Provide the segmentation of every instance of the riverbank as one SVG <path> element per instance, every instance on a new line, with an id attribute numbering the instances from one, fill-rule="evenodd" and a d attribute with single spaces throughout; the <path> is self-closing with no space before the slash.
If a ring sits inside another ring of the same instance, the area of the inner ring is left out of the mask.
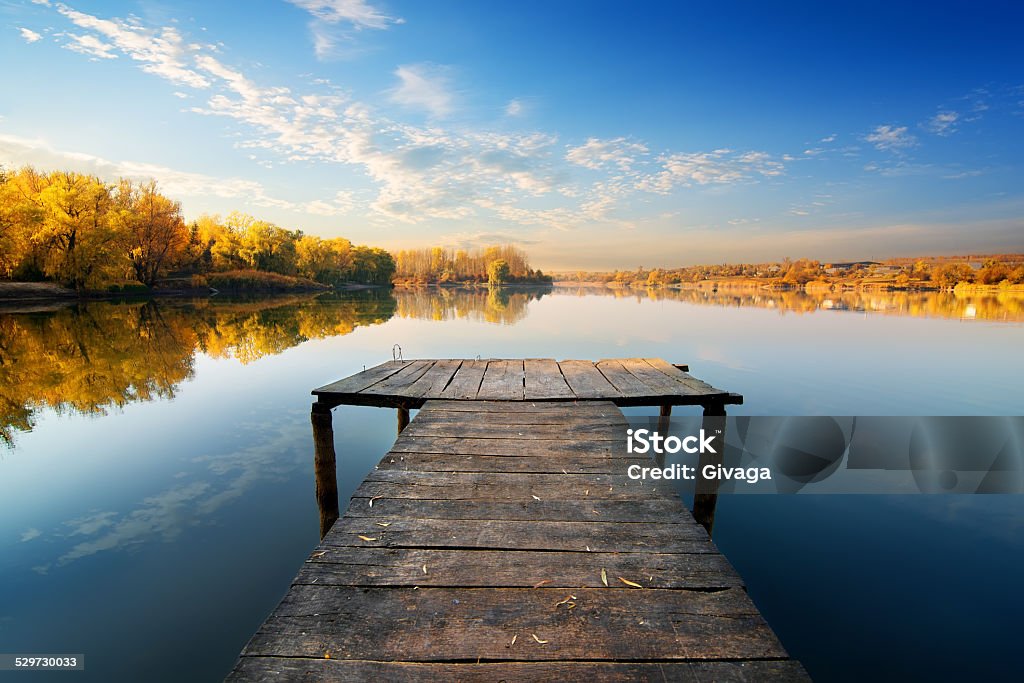
<path id="1" fill-rule="evenodd" d="M 114 285 L 102 290 L 87 290 L 79 291 L 48 282 L 0 282 L 0 305 L 28 303 L 65 303 L 80 300 L 113 300 L 160 297 L 176 297 L 199 298 L 221 295 L 274 296 L 282 294 L 327 292 L 332 291 L 354 291 L 379 288 L 384 286 L 359 283 L 343 283 L 332 287 L 309 279 L 255 271 L 229 271 L 188 278 L 174 278 L 161 281 L 151 289 L 135 282 L 124 285 Z"/>

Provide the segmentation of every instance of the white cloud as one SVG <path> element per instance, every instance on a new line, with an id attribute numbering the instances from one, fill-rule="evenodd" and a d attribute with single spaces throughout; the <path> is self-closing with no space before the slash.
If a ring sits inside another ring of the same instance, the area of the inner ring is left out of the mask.
<path id="1" fill-rule="evenodd" d="M 400 81 L 398 86 L 391 92 L 391 100 L 406 107 L 422 109 L 438 118 L 443 118 L 452 112 L 454 107 L 454 98 L 450 90 L 450 79 L 445 68 L 427 64 L 402 65 L 394 72 Z"/>
<path id="2" fill-rule="evenodd" d="M 594 170 L 600 170 L 612 166 L 627 172 L 634 164 L 639 156 L 647 154 L 647 146 L 621 138 L 602 140 L 595 138 L 590 138 L 582 145 L 575 147 L 570 147 L 565 158 L 572 163 Z"/>
<path id="3" fill-rule="evenodd" d="M 943 137 L 948 136 L 956 132 L 960 117 L 957 111 L 946 110 L 939 112 L 924 124 L 924 128 L 928 131 Z"/>
<path id="4" fill-rule="evenodd" d="M 370 5 L 364 0 L 286 0 L 292 4 L 305 10 L 320 20 L 332 24 L 342 22 L 347 23 L 358 29 L 366 28 L 377 29 L 385 29 L 391 24 L 403 23 L 402 19 L 389 16 L 380 10 Z"/>
<path id="5" fill-rule="evenodd" d="M 784 174 L 785 164 L 767 153 L 758 151 L 737 152 L 727 149 L 719 149 L 709 152 L 683 153 L 666 154 L 659 157 L 663 171 L 643 178 L 638 182 L 638 188 L 650 192 L 667 193 L 677 186 L 728 184 L 754 180 L 758 177 L 774 177 Z"/>
<path id="6" fill-rule="evenodd" d="M 41 532 L 35 528 L 30 528 L 21 534 L 20 542 L 27 542 L 36 538 L 40 536 Z"/>
<path id="7" fill-rule="evenodd" d="M 27 28 L 20 27 L 22 28 L 18 28 L 20 34 L 25 41 L 30 44 L 38 41 L 42 39 L 42 36 L 38 33 Z"/>
<path id="8" fill-rule="evenodd" d="M 210 81 L 191 68 L 191 56 L 202 48 L 196 44 L 186 44 L 175 26 L 165 26 L 158 30 L 145 28 L 135 19 L 126 20 L 118 19 L 107 20 L 83 13 L 64 5 L 58 5 L 56 9 L 78 27 L 93 31 L 103 37 L 132 59 L 141 63 L 144 71 L 160 76 L 174 83 L 200 89 L 210 87 Z M 89 44 L 95 49 L 93 56 L 107 57 L 110 49 L 95 34 L 90 34 Z M 83 36 L 68 35 L 73 41 L 66 46 L 81 53 L 85 47 Z"/>
<path id="9" fill-rule="evenodd" d="M 886 125 L 879 125 L 872 132 L 865 136 L 865 140 L 873 144 L 877 149 L 885 151 L 898 151 L 902 149 L 908 148 L 916 145 L 916 138 L 907 132 L 907 126 L 897 127 Z"/>
<path id="10" fill-rule="evenodd" d="M 351 209 L 352 201 L 349 193 L 339 192 L 332 201 L 295 202 L 278 198 L 269 194 L 261 183 L 241 178 L 220 178 L 204 174 L 174 169 L 159 165 L 134 161 L 112 161 L 85 153 L 54 149 L 44 141 L 0 134 L 0 161 L 13 165 L 32 164 L 44 167 L 69 168 L 80 172 L 94 174 L 109 181 L 119 177 L 141 180 L 156 179 L 164 192 L 173 197 L 213 197 L 243 201 L 255 207 L 272 207 L 294 212 L 315 215 L 340 215 Z"/>
<path id="11" fill-rule="evenodd" d="M 94 36 L 90 34 L 85 35 L 67 34 L 61 34 L 69 39 L 69 42 L 65 43 L 64 48 L 95 58 L 106 59 L 114 59 L 118 56 L 113 53 L 115 47 L 109 43 L 105 43 Z"/>
<path id="12" fill-rule="evenodd" d="M 829 143 L 835 141 L 837 138 L 837 134 L 833 133 L 828 136 L 825 137 L 820 140 L 821 143 Z"/>
<path id="13" fill-rule="evenodd" d="M 525 113 L 526 109 L 524 102 L 518 99 L 512 99 L 507 104 L 505 108 L 505 114 L 510 117 L 517 117 L 522 115 Z"/>

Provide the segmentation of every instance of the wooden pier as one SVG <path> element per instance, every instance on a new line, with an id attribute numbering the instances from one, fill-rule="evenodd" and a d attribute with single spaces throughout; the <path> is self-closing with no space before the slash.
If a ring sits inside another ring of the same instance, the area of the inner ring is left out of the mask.
<path id="1" fill-rule="evenodd" d="M 625 680 L 743 681 L 806 680 L 806 672 L 786 652 L 747 595 L 740 578 L 685 507 L 669 484 L 628 479 L 627 466 L 652 462 L 625 454 L 626 420 L 617 405 L 679 405 L 705 405 L 706 420 L 722 421 L 725 404 L 743 400 L 696 380 L 681 369 L 658 360 L 630 359 L 615 361 L 414 361 L 384 364 L 317 390 L 313 413 L 323 540 L 299 572 L 286 596 L 246 646 L 228 680 L 410 680 L 414 681 Z M 330 408 L 343 402 L 421 410 L 401 431 L 394 445 L 357 489 L 344 516 L 338 518 Z"/>

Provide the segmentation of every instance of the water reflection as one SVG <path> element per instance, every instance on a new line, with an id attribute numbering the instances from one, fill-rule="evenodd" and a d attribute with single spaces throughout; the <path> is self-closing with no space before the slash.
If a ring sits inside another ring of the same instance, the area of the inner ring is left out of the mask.
<path id="1" fill-rule="evenodd" d="M 858 311 L 890 315 L 1024 323 L 1024 297 L 1019 293 L 979 294 L 920 292 L 829 292 L 708 289 L 615 289 L 600 287 L 541 287 L 537 288 L 434 288 L 359 291 L 317 296 L 276 298 L 250 301 L 209 299 L 186 301 L 95 302 L 0 312 L 0 443 L 12 444 L 16 432 L 32 430 L 39 409 L 99 415 L 134 402 L 173 398 L 178 385 L 192 377 L 197 353 L 247 364 L 310 340 L 346 335 L 361 326 L 381 324 L 394 317 L 439 321 L 458 320 L 513 325 L 525 319 L 531 303 L 550 295 L 561 297 L 592 295 L 729 307 L 759 307 L 786 313 L 812 313 L 825 310 Z"/>
<path id="2" fill-rule="evenodd" d="M 403 318 L 426 319 L 440 321 L 462 319 L 479 322 L 514 324 L 526 317 L 528 304 L 553 291 L 551 287 L 538 287 L 444 288 L 422 288 L 396 289 L 394 295 L 397 301 L 397 315 Z"/>
<path id="3" fill-rule="evenodd" d="M 687 303 L 731 307 L 757 307 L 777 310 L 782 315 L 789 313 L 813 313 L 819 311 L 848 311 L 899 316 L 1013 322 L 1024 322 L 1024 292 L 1007 290 L 996 293 L 884 291 L 857 290 L 841 291 L 768 290 L 745 288 L 723 288 L 703 287 L 682 289 L 656 288 L 635 289 L 586 286 L 576 287 L 559 286 L 554 290 L 556 294 L 575 296 L 599 295 L 638 300 L 679 301 Z"/>
<path id="4" fill-rule="evenodd" d="M 178 384 L 192 377 L 197 351 L 218 358 L 234 358 L 244 365 L 270 354 L 277 354 L 310 339 L 349 334 L 359 326 L 384 323 L 395 313 L 395 299 L 385 290 L 369 290 L 340 297 L 284 298 L 256 301 L 201 300 L 189 301 L 90 302 L 52 309 L 0 315 L 0 441 L 12 444 L 15 432 L 32 430 L 36 412 L 46 407 L 60 414 L 68 412 L 103 415 L 110 409 L 134 402 L 173 398 Z"/>

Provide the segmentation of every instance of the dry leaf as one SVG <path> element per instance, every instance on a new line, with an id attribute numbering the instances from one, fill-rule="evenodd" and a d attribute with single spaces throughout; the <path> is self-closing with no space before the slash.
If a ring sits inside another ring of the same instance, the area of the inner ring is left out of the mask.
<path id="1" fill-rule="evenodd" d="M 531 635 L 536 642 L 540 644 L 546 644 L 550 641 L 539 639 L 536 634 L 531 634 Z"/>
<path id="2" fill-rule="evenodd" d="M 423 574 L 425 575 L 428 573 L 426 564 L 425 563 L 422 567 Z"/>
<path id="3" fill-rule="evenodd" d="M 569 602 L 567 605 L 567 609 L 570 610 L 576 607 L 576 603 L 574 602 Z"/>
<path id="4" fill-rule="evenodd" d="M 532 495 L 532 499 L 533 498 L 538 501 L 542 500 L 541 499 L 535 495 Z"/>
<path id="5" fill-rule="evenodd" d="M 369 508 L 373 506 L 374 499 L 375 500 L 385 497 L 383 496 L 378 496 L 374 497 L 369 498 Z"/>
<path id="6" fill-rule="evenodd" d="M 588 544 L 586 547 L 586 551 L 589 552 L 591 552 L 591 550 Z"/>
<path id="7" fill-rule="evenodd" d="M 563 473 L 567 475 L 569 473 L 564 469 L 562 469 Z"/>
<path id="8" fill-rule="evenodd" d="M 391 525 L 391 522 L 384 523 L 380 522 L 376 522 L 377 525 L 385 528 Z"/>
<path id="9" fill-rule="evenodd" d="M 585 496 L 588 496 L 589 494 L 589 489 L 586 489 L 585 492 Z"/>
<path id="10" fill-rule="evenodd" d="M 515 642 L 516 643 L 518 635 L 516 634 L 515 634 L 512 639 L 509 647 L 514 646 Z"/>
<path id="11" fill-rule="evenodd" d="M 606 570 L 602 567 L 601 574 L 601 578 L 603 585 L 607 587 L 609 585 L 608 583 Z"/>
<path id="12" fill-rule="evenodd" d="M 320 551 L 312 553 L 312 557 L 316 558 L 321 557 L 326 554 L 326 551 Z"/>
<path id="13" fill-rule="evenodd" d="M 575 596 L 569 595 L 564 599 L 554 604 L 557 607 L 570 602 L 571 600 L 575 599 Z"/>
<path id="14" fill-rule="evenodd" d="M 622 577 L 618 577 L 620 581 L 629 586 L 637 588 L 643 588 L 643 586 L 635 582 L 627 580 Z"/>
<path id="15" fill-rule="evenodd" d="M 326 652 L 324 656 L 325 659 L 330 659 L 331 657 L 329 652 Z"/>
<path id="16" fill-rule="evenodd" d="M 542 586 L 551 582 L 550 580 L 542 580 L 534 585 L 533 588 L 536 589 L 541 587 Z"/>
<path id="17" fill-rule="evenodd" d="M 378 540 L 377 538 L 365 536 L 364 535 L 360 535 L 357 537 L 361 539 L 361 540 L 369 542 Z"/>

